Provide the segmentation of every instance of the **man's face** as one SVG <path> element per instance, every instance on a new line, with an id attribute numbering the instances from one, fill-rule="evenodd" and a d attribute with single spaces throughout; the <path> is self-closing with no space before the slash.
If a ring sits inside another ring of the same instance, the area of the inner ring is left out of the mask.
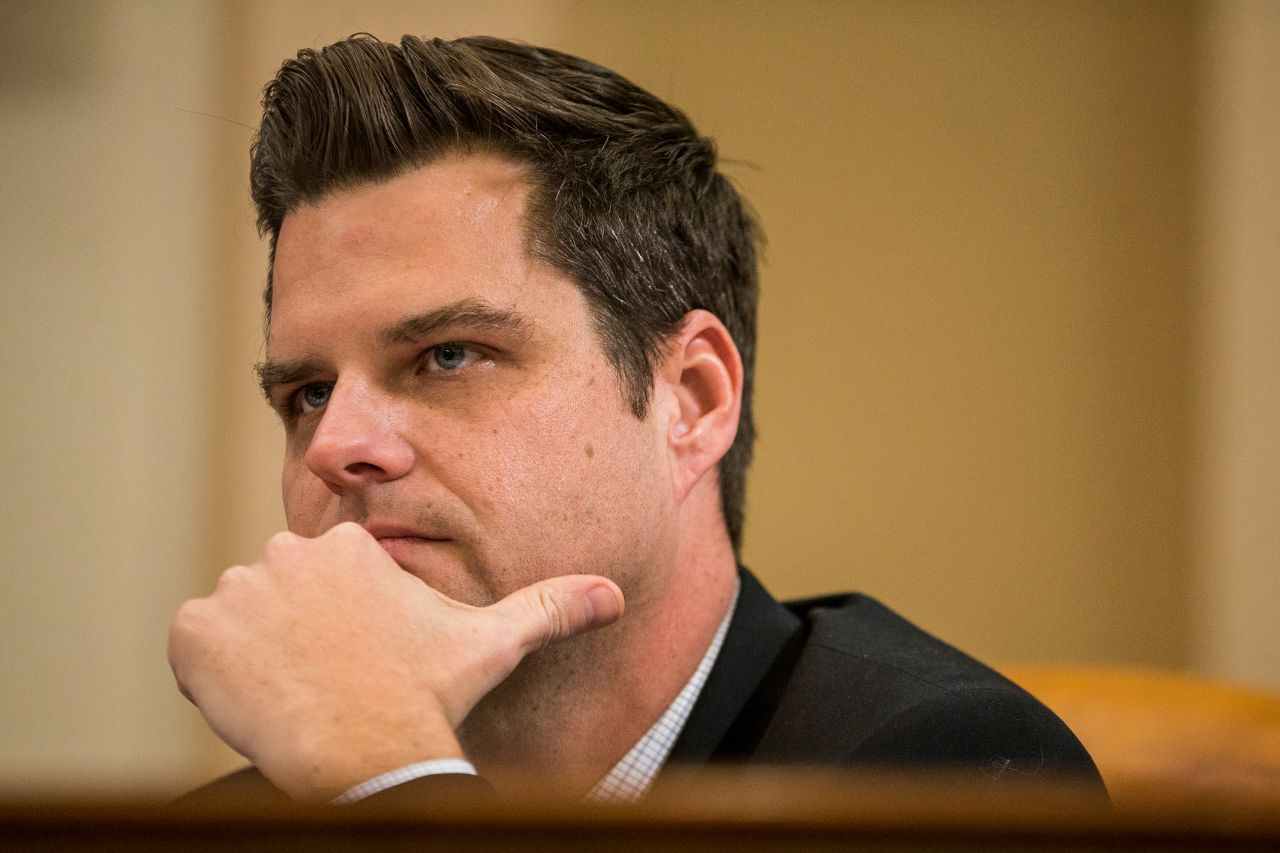
<path id="1" fill-rule="evenodd" d="M 495 157 L 448 158 L 389 182 L 346 190 L 287 216 L 279 234 L 274 274 L 274 299 L 264 384 L 287 429 L 282 491 L 290 530 L 311 537 L 342 521 L 358 521 L 374 534 L 400 566 L 448 595 L 471 604 L 485 604 L 540 578 L 577 572 L 610 575 L 632 596 L 637 583 L 658 583 L 672 556 L 675 507 L 661 417 L 634 418 L 601 347 L 583 296 L 563 274 L 526 254 L 523 220 L 527 187 L 522 168 Z"/>

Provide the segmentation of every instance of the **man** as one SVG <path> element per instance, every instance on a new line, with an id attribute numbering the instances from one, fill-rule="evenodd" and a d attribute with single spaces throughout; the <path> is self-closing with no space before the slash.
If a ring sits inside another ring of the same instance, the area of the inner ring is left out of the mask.
<path id="1" fill-rule="evenodd" d="M 250 173 L 262 231 L 272 239 L 263 388 L 286 429 L 283 492 L 289 531 L 270 540 L 257 564 L 226 571 L 212 596 L 184 604 L 173 625 L 169 655 L 180 687 L 225 741 L 250 759 L 264 778 L 291 797 L 341 802 L 463 784 L 508 792 L 534 769 L 570 792 L 596 799 L 637 799 L 665 764 L 731 761 L 961 769 L 987 780 L 1065 772 L 1098 782 L 1087 753 L 1052 714 L 1007 681 L 859 595 L 780 607 L 738 564 L 746 470 L 753 437 L 750 405 L 756 306 L 755 222 L 715 164 L 714 148 L 680 113 L 606 69 L 556 52 L 484 38 L 392 44 L 361 36 L 297 56 L 268 85 Z"/>

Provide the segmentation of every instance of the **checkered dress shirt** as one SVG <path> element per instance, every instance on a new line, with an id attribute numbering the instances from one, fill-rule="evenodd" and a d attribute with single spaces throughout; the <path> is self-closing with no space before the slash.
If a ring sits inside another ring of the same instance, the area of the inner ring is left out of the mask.
<path id="1" fill-rule="evenodd" d="M 643 796 L 668 758 L 716 661 L 736 606 L 739 588 L 735 588 L 734 595 L 713 639 L 693 675 L 665 712 L 632 749 L 591 790 L 586 797 L 587 801 L 603 803 L 620 803 L 634 802 Z"/>

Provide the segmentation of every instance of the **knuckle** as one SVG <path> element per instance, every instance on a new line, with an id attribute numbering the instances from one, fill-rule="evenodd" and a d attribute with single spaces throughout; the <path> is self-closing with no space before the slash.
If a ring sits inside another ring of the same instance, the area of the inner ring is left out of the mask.
<path id="1" fill-rule="evenodd" d="M 263 548 L 264 557 L 285 552 L 295 545 L 299 537 L 291 532 L 287 531 L 279 531 L 270 536 L 266 541 Z"/>
<path id="2" fill-rule="evenodd" d="M 186 630 L 201 622 L 206 606 L 206 599 L 198 598 L 185 601 L 176 611 L 172 625 L 173 630 Z"/>
<path id="3" fill-rule="evenodd" d="M 333 526 L 327 533 L 336 537 L 345 538 L 357 537 L 364 533 L 363 528 L 357 523 L 350 521 L 346 521 Z"/>
<path id="4" fill-rule="evenodd" d="M 242 565 L 236 565 L 227 569 L 220 575 L 215 588 L 215 594 L 227 594 L 231 591 L 244 587 L 249 580 L 250 570 Z"/>
<path id="5" fill-rule="evenodd" d="M 188 646 L 203 633 L 206 620 L 207 599 L 193 599 L 185 602 L 178 608 L 170 625 L 168 641 L 168 650 L 171 665 L 174 665 L 175 659 L 180 651 Z"/>
<path id="6" fill-rule="evenodd" d="M 193 598 L 192 601 L 183 602 L 173 616 L 173 621 L 169 621 L 169 648 L 173 649 L 174 643 L 181 639 L 191 631 L 193 623 L 196 619 L 196 602 Z"/>
<path id="7" fill-rule="evenodd" d="M 370 549 L 381 550 L 375 540 L 360 524 L 353 522 L 344 522 L 330 529 L 330 532 L 343 547 L 357 553 L 363 550 Z"/>
<path id="8" fill-rule="evenodd" d="M 321 535 L 320 539 L 324 540 L 328 549 L 335 554 L 341 554 L 347 559 L 357 559 L 367 544 L 372 542 L 361 526 L 353 522 L 343 522 L 330 528 Z"/>

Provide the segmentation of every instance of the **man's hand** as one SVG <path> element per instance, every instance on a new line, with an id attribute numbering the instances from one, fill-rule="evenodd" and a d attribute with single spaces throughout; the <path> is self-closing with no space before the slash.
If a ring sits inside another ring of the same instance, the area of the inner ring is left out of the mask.
<path id="1" fill-rule="evenodd" d="M 364 529 L 346 522 L 311 540 L 284 532 L 270 538 L 258 563 L 226 570 L 211 597 L 187 601 L 177 613 L 170 632 L 169 659 L 180 689 L 199 709 L 214 732 L 288 794 L 299 799 L 328 799 L 364 780 L 415 761 L 463 756 L 453 731 L 478 701 L 506 678 L 526 654 L 549 643 L 612 623 L 621 615 L 624 599 L 614 583 L 598 576 L 577 575 L 554 578 L 524 588 L 489 607 L 476 608 L 450 600 L 400 568 Z"/>

